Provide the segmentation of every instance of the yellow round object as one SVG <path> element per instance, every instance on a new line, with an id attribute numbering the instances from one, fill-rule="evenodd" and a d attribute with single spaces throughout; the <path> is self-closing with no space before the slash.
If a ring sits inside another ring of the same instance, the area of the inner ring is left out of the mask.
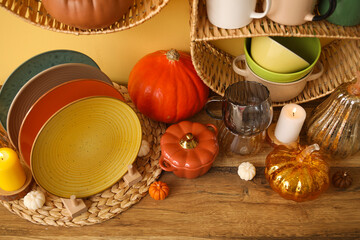
<path id="1" fill-rule="evenodd" d="M 117 99 L 108 97 L 90 97 L 73 102 L 60 110 L 49 119 L 37 136 L 31 154 L 31 168 L 36 182 L 47 191 L 60 197 L 69 198 L 72 194 L 79 198 L 87 197 L 102 191 L 116 183 L 126 172 L 128 166 L 134 162 L 140 148 L 142 135 L 141 124 L 135 112 L 125 103 Z"/>

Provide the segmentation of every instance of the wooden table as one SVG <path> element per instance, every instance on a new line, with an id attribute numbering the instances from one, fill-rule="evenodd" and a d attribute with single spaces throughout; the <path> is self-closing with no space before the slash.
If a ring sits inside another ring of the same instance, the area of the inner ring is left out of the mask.
<path id="1" fill-rule="evenodd" d="M 276 237 L 282 239 L 360 239 L 360 152 L 346 160 L 331 162 L 331 174 L 340 169 L 350 170 L 353 180 L 352 186 L 346 190 L 339 190 L 332 186 L 319 198 L 311 202 L 298 203 L 283 199 L 270 188 L 264 176 L 264 162 L 267 155 L 272 149 L 268 146 L 255 156 L 226 156 L 222 151 L 218 156 L 211 170 L 205 175 L 196 179 L 183 179 L 164 171 L 160 179 L 168 184 L 171 190 L 169 197 L 163 201 L 155 201 L 148 195 L 137 204 L 118 216 L 104 223 L 78 228 L 51 227 L 33 224 L 7 211 L 4 207 L 0 207 L 0 239 L 12 238 L 17 239 L 272 239 Z M 252 162 L 257 168 L 257 176 L 251 181 L 242 181 L 237 174 L 237 166 L 244 161 Z M 190 120 L 205 123 L 216 123 L 203 112 L 202 111 Z M 321 101 L 317 101 L 303 105 L 308 112 Z M 279 113 L 279 109 L 275 109 L 275 121 Z"/>

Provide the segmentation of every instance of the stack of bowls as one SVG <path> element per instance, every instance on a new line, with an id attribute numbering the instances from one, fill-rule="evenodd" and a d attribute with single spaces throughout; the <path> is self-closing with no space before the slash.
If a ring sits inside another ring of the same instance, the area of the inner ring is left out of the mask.
<path id="1" fill-rule="evenodd" d="M 255 38 L 249 38 L 245 39 L 244 50 L 244 54 L 235 58 L 233 62 L 233 68 L 235 72 L 245 77 L 246 80 L 259 82 L 263 84 L 269 89 L 271 98 L 274 102 L 283 102 L 294 98 L 302 92 L 307 82 L 313 80 L 318 79 L 323 73 L 323 66 L 318 60 L 321 53 L 321 45 L 318 38 L 277 37 L 257 37 Z M 245 68 L 238 67 L 238 62 L 245 62 Z M 317 70 L 315 74 L 314 68 Z"/>
<path id="2" fill-rule="evenodd" d="M 90 196 L 102 191 L 111 186 L 125 174 L 129 165 L 135 160 L 140 147 L 142 134 L 140 122 L 132 108 L 125 103 L 123 97 L 113 86 L 111 81 L 91 58 L 81 53 L 68 50 L 57 50 L 44 53 L 31 58 L 16 69 L 5 82 L 0 92 L 0 121 L 14 147 L 18 149 L 22 159 L 31 168 L 34 178 L 39 185 L 49 192 L 60 197 L 68 198 L 75 194 L 78 198 Z"/>

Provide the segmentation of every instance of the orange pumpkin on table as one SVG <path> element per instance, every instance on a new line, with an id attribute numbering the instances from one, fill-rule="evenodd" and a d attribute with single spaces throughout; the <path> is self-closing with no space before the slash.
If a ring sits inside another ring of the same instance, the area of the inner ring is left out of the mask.
<path id="1" fill-rule="evenodd" d="M 156 200 L 163 200 L 168 196 L 169 192 L 169 188 L 167 184 L 161 181 L 157 181 L 153 183 L 152 183 L 149 188 L 149 193 L 152 198 Z"/>
<path id="2" fill-rule="evenodd" d="M 53 18 L 62 23 L 66 24 L 70 26 L 75 27 L 82 29 L 89 29 L 104 28 L 112 24 L 121 19 L 123 15 L 129 11 L 129 9 L 133 4 L 134 0 L 42 0 L 43 5 L 47 11 Z"/>
<path id="3" fill-rule="evenodd" d="M 323 157 L 319 152 L 320 147 L 316 144 L 304 147 L 300 147 L 296 149 L 289 149 L 281 145 L 270 152 L 266 159 L 265 176 L 273 190 L 280 194 L 283 198 L 300 202 L 315 199 L 329 187 L 329 166 L 326 161 L 324 161 Z"/>
<path id="4" fill-rule="evenodd" d="M 130 73 L 128 84 L 128 90 L 132 100 L 141 113 L 154 120 L 167 123 L 174 123 L 190 117 L 202 109 L 207 101 L 209 90 L 198 76 L 194 68 L 190 55 L 184 52 L 172 49 L 168 51 L 161 50 L 147 55 L 138 61 Z"/>

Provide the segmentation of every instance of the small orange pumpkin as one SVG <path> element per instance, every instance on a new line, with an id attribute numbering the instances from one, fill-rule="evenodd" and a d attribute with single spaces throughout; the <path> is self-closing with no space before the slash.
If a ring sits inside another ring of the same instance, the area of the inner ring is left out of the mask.
<path id="1" fill-rule="evenodd" d="M 329 187 L 329 165 L 323 160 L 323 156 L 317 151 L 320 149 L 317 143 L 304 148 L 300 147 L 296 149 L 289 149 L 282 145 L 276 148 L 271 152 L 269 154 L 266 159 L 265 176 L 271 187 L 275 191 L 280 194 L 283 198 L 300 202 L 315 199 Z"/>
<path id="2" fill-rule="evenodd" d="M 168 196 L 169 192 L 169 188 L 167 184 L 161 181 L 157 181 L 151 184 L 149 189 L 149 193 L 152 198 L 156 200 L 163 200 Z"/>

